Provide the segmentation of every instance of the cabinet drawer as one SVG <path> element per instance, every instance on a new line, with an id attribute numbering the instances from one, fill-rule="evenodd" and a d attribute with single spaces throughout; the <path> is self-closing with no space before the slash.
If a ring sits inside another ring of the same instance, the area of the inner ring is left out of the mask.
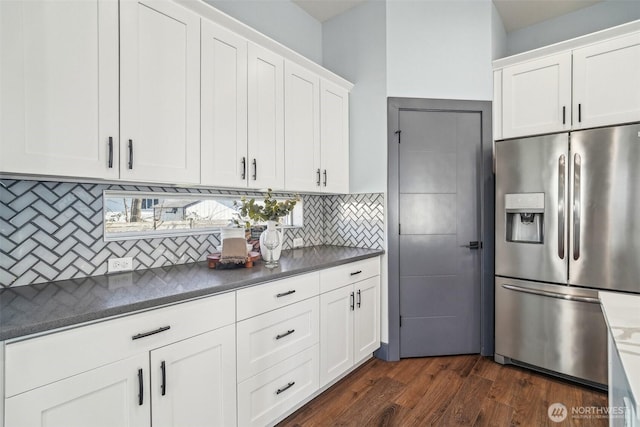
<path id="1" fill-rule="evenodd" d="M 343 286 L 363 280 L 380 274 L 380 260 L 378 256 L 370 259 L 363 260 L 320 271 L 320 292 L 322 293 L 337 289 Z"/>
<path id="2" fill-rule="evenodd" d="M 148 351 L 235 322 L 235 293 L 228 293 L 221 295 L 196 300 L 122 317 L 26 340 L 7 344 L 5 348 L 6 384 L 5 393 L 7 397 L 123 359 L 139 353 Z"/>
<path id="3" fill-rule="evenodd" d="M 263 426 L 268 425 L 316 391 L 319 386 L 318 346 L 316 345 L 291 357 L 271 368 L 243 382 L 238 385 L 238 426 Z"/>
<path id="4" fill-rule="evenodd" d="M 319 341 L 319 297 L 315 297 L 259 316 L 248 319 L 237 324 L 237 334 L 238 382 L 242 381 L 254 375 L 315 344 Z"/>
<path id="5" fill-rule="evenodd" d="M 319 272 L 312 273 L 296 276 L 249 288 L 244 289 L 237 291 L 237 320 L 239 321 L 309 298 L 319 294 Z"/>

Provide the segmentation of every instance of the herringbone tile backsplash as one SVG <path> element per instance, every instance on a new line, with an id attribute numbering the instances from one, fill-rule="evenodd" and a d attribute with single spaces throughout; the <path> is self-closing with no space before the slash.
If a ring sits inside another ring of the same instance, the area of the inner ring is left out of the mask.
<path id="1" fill-rule="evenodd" d="M 235 194 L 262 195 L 250 192 L 146 186 L 51 182 L 22 180 L 0 180 L 0 286 L 8 287 L 105 274 L 107 270 L 107 259 L 114 257 L 133 257 L 135 270 L 206 260 L 206 255 L 214 251 L 219 242 L 217 234 L 205 234 L 183 237 L 161 238 L 104 242 L 103 237 L 103 210 L 102 191 L 107 190 L 158 192 L 183 192 L 207 194 Z M 384 201 L 382 193 L 359 195 L 333 196 L 303 195 L 304 211 L 304 227 L 285 230 L 284 249 L 292 248 L 293 238 L 303 237 L 305 246 L 325 244 L 377 248 L 384 246 Z"/>

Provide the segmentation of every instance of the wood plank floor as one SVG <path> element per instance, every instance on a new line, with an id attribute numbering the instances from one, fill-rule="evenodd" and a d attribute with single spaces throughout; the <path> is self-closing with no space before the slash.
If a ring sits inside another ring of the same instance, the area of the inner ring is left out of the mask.
<path id="1" fill-rule="evenodd" d="M 572 415 L 572 408 L 594 407 L 599 409 L 607 407 L 607 397 L 605 393 L 521 368 L 496 364 L 492 359 L 474 355 L 404 359 L 398 362 L 386 362 L 374 358 L 280 423 L 279 427 L 346 426 L 572 426 L 608 426 L 607 418 L 581 417 Z M 557 402 L 564 404 L 568 409 L 568 417 L 560 423 L 551 422 L 547 414 L 549 405 Z"/>

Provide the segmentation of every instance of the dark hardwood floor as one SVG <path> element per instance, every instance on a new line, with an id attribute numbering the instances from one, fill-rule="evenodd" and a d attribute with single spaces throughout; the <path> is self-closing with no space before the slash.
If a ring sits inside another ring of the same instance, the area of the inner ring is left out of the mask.
<path id="1" fill-rule="evenodd" d="M 578 418 L 572 411 L 601 410 L 607 406 L 607 394 L 602 392 L 517 367 L 499 365 L 491 359 L 475 355 L 404 359 L 398 362 L 385 362 L 374 358 L 283 421 L 278 426 L 446 426 L 607 426 L 609 420 L 595 416 Z M 552 422 L 547 414 L 549 406 L 557 401 L 568 408 L 568 417 L 560 423 Z"/>

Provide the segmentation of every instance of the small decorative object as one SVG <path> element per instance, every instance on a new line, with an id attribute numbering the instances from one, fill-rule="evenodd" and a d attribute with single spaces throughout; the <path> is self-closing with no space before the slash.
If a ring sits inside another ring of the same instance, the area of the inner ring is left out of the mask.
<path id="1" fill-rule="evenodd" d="M 294 198 L 281 201 L 277 201 L 272 195 L 272 190 L 269 188 L 262 204 L 256 202 L 254 198 L 247 200 L 246 197 L 242 197 L 240 203 L 235 204 L 237 212 L 234 222 L 237 225 L 244 225 L 248 230 L 251 226 L 251 222 L 267 223 L 267 229 L 260 235 L 260 246 L 263 259 L 267 261 L 266 268 L 273 268 L 277 266 L 280 257 L 283 240 L 281 225 L 279 224 L 280 218 L 289 215 L 299 200 L 299 196 L 295 196 Z"/>
<path id="2" fill-rule="evenodd" d="M 265 265 L 266 268 L 274 268 L 278 266 L 278 262 L 281 250 L 282 238 L 282 232 L 276 228 L 278 222 L 274 221 L 267 221 L 267 228 L 261 235 L 260 241 L 261 247 L 267 250 L 263 252 L 263 256 L 267 261 Z M 276 256 L 276 249 L 277 251 L 277 259 Z"/>

